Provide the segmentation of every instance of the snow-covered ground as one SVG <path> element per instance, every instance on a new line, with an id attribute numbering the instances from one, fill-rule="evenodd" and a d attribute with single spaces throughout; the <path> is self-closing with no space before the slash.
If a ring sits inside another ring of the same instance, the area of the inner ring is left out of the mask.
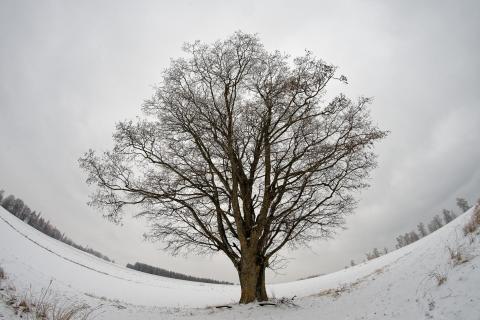
<path id="1" fill-rule="evenodd" d="M 83 302 L 98 309 L 94 314 L 96 319 L 287 319 L 445 319 L 480 320 L 480 235 L 464 237 L 462 228 L 473 212 L 469 211 L 436 232 L 410 245 L 368 262 L 330 274 L 310 279 L 267 286 L 270 296 L 278 298 L 295 298 L 293 302 L 275 306 L 235 305 L 240 293 L 239 286 L 204 284 L 160 277 L 138 272 L 97 258 L 44 235 L 16 218 L 0 207 L 0 265 L 9 277 L 1 282 L 3 293 L 10 286 L 19 294 L 40 295 L 47 287 L 53 300 Z M 10 319 L 14 316 L 10 308 L 0 301 L 0 319 Z M 459 251 L 466 262 L 456 265 L 449 251 Z M 232 309 L 219 309 L 212 306 L 233 304 Z M 441 277 L 446 281 L 442 285 L 437 283 Z"/>

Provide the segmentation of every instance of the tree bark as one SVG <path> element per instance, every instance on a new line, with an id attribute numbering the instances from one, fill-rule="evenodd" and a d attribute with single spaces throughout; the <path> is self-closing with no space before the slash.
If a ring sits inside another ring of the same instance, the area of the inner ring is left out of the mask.
<path id="1" fill-rule="evenodd" d="M 268 296 L 266 290 L 265 275 L 265 271 L 266 267 L 262 264 L 259 266 L 259 270 L 256 287 L 256 297 L 257 301 L 266 301 L 268 300 Z"/>
<path id="2" fill-rule="evenodd" d="M 268 299 L 265 283 L 265 264 L 261 262 L 264 260 L 254 255 L 249 254 L 249 255 L 242 256 L 242 260 L 238 271 L 241 288 L 241 297 L 239 302 L 244 304 L 249 303 L 256 301 L 267 301 Z"/>

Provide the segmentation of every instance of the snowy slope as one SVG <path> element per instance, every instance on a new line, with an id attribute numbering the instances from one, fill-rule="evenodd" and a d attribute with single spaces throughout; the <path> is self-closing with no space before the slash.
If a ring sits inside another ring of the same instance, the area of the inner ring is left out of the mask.
<path id="1" fill-rule="evenodd" d="M 217 309 L 210 306 L 237 302 L 240 290 L 238 286 L 203 284 L 148 275 L 97 258 L 44 235 L 16 218 L 0 207 L 0 265 L 8 275 L 8 283 L 16 287 L 17 292 L 31 292 L 36 295 L 49 286 L 56 297 L 66 301 L 81 301 L 93 306 L 100 306 L 100 311 L 94 319 L 167 319 L 171 318 L 206 319 L 239 319 L 244 318 L 269 319 L 453 319 L 480 320 L 480 236 L 465 237 L 461 229 L 472 214 L 471 210 L 436 232 L 408 246 L 366 263 L 317 278 L 268 286 L 269 294 L 278 298 L 295 296 L 294 305 L 269 306 L 261 307 L 257 305 L 235 306 L 231 309 Z M 459 250 L 468 261 L 456 266 L 450 257 L 450 250 Z M 0 319 L 10 317 L 4 307 L 0 307 Z M 447 278 L 444 284 L 438 285 L 437 275 Z"/>

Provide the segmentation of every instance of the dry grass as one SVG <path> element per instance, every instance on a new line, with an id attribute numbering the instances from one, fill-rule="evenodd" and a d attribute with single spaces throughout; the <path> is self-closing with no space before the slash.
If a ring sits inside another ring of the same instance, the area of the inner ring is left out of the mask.
<path id="1" fill-rule="evenodd" d="M 57 301 L 50 301 L 34 302 L 30 300 L 23 299 L 18 303 L 14 303 L 12 306 L 16 314 L 25 319 L 38 320 L 87 320 L 92 318 L 92 314 L 96 310 L 85 304 L 68 303 L 64 304 Z"/>
<path id="2" fill-rule="evenodd" d="M 451 247 L 447 247 L 447 248 L 449 252 L 450 258 L 453 264 L 453 266 L 457 266 L 467 262 L 471 260 L 471 256 L 465 251 L 463 246 L 460 246 L 456 248 L 458 249 L 452 249 Z"/>
<path id="3" fill-rule="evenodd" d="M 475 233 L 480 227 L 480 199 L 474 209 L 474 212 L 471 217 L 469 221 L 467 222 L 463 228 L 464 234 L 466 235 Z"/>
<path id="4" fill-rule="evenodd" d="M 344 283 L 340 284 L 337 288 L 332 288 L 323 290 L 316 294 L 313 294 L 314 297 L 329 296 L 334 298 L 338 298 L 340 296 L 344 293 L 347 293 L 358 287 L 361 283 L 368 281 L 373 281 L 387 270 L 387 266 L 377 269 L 370 273 L 364 276 L 359 278 L 353 282 L 349 283 Z"/>
<path id="5" fill-rule="evenodd" d="M 31 308 L 29 304 L 25 298 L 21 300 L 20 301 L 14 308 L 17 308 L 15 309 L 20 310 L 20 313 L 27 313 L 31 312 Z"/>
<path id="6" fill-rule="evenodd" d="M 430 274 L 431 279 L 432 278 L 435 279 L 436 282 L 438 286 L 440 286 L 444 284 L 447 280 L 447 275 L 444 273 L 437 271 L 435 271 Z"/>
<path id="7" fill-rule="evenodd" d="M 350 291 L 350 286 L 349 286 L 346 284 L 341 284 L 336 288 L 332 288 L 323 290 L 313 296 L 321 297 L 319 296 L 329 296 L 335 298 L 337 298 L 342 294 Z"/>
<path id="8" fill-rule="evenodd" d="M 85 304 L 71 304 L 66 306 L 54 305 L 51 307 L 50 312 L 51 320 L 75 320 L 73 319 L 84 320 L 91 319 L 91 315 L 95 310 L 89 306 Z"/>
<path id="9" fill-rule="evenodd" d="M 40 296 L 34 296 L 30 291 L 22 296 L 17 295 L 16 290 L 12 287 L 2 287 L 4 290 L 2 296 L 0 296 L 5 303 L 13 309 L 15 314 L 24 319 L 31 320 L 88 320 L 93 318 L 93 314 L 100 308 L 93 308 L 86 304 L 73 302 L 62 302 L 53 295 L 50 282 L 49 286 L 45 289 L 42 290 Z"/>
<path id="10" fill-rule="evenodd" d="M 31 307 L 30 319 L 55 320 L 87 320 L 92 318 L 93 312 L 97 310 L 84 303 L 68 302 L 62 302 L 54 297 L 50 289 L 51 283 L 50 283 L 47 289 L 43 290 L 39 297 L 37 298 L 30 299 L 29 303 Z"/>

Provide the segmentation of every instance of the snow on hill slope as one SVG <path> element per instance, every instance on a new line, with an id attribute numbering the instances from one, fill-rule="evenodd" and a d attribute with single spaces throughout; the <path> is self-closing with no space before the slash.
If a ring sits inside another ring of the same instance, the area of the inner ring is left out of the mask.
<path id="1" fill-rule="evenodd" d="M 296 296 L 294 303 L 261 307 L 255 304 L 243 306 L 234 305 L 232 309 L 220 309 L 208 307 L 223 304 L 233 304 L 238 300 L 240 291 L 238 286 L 206 284 L 159 277 L 142 273 L 102 260 L 48 237 L 27 225 L 0 207 L 0 265 L 9 277 L 2 283 L 9 286 L 15 286 L 17 293 L 30 292 L 33 296 L 38 295 L 48 287 L 57 300 L 83 302 L 99 308 L 94 319 L 244 319 L 451 319 L 480 320 L 480 235 L 464 237 L 462 228 L 473 212 L 469 211 L 438 231 L 410 245 L 363 264 L 320 277 L 299 281 L 268 286 L 269 294 L 278 298 Z M 0 319 L 10 319 L 13 313 L 0 302 Z M 451 257 L 451 252 L 460 252 L 465 261 L 457 265 Z"/>

